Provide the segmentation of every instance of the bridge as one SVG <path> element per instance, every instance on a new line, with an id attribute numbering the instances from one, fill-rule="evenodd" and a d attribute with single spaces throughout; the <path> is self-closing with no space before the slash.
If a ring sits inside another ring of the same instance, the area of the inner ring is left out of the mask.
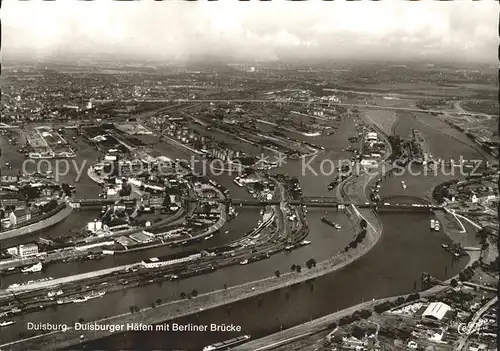
<path id="1" fill-rule="evenodd" d="M 456 111 L 450 110 L 424 109 L 407 107 L 387 106 L 382 106 L 371 104 L 360 104 L 338 103 L 323 101 L 297 101 L 274 99 L 275 100 L 267 99 L 209 99 L 211 100 L 203 99 L 180 99 L 175 100 L 169 99 L 131 99 L 129 100 L 122 100 L 122 102 L 133 102 L 156 103 L 178 103 L 182 104 L 193 103 L 261 103 L 274 103 L 308 105 L 335 106 L 355 107 L 358 108 L 383 110 L 417 112 L 442 114 L 449 113 L 461 114 Z M 465 114 L 472 116 L 479 116 L 483 117 L 485 116 L 494 117 L 496 116 L 480 113 L 468 112 Z"/>
<path id="2" fill-rule="evenodd" d="M 72 199 L 70 203 L 72 207 L 78 209 L 78 208 L 87 207 L 91 207 L 108 205 L 115 204 L 117 200 L 113 199 L 108 199 L 98 198 L 96 199 Z"/>
<path id="3" fill-rule="evenodd" d="M 379 210 L 418 211 L 418 212 L 444 209 L 443 206 L 424 204 L 400 204 L 380 203 L 378 204 L 369 202 L 363 203 L 341 202 L 335 199 L 325 200 L 313 199 L 308 201 L 302 199 L 300 200 L 288 200 L 287 203 L 294 205 L 300 205 L 315 208 L 333 208 L 340 209 L 348 206 L 353 205 L 359 208 L 371 208 Z M 280 201 L 276 200 L 264 201 L 261 200 L 233 199 L 228 200 L 228 202 L 233 205 L 248 206 L 280 205 Z M 197 201 L 195 198 L 193 201 Z"/>
<path id="4" fill-rule="evenodd" d="M 19 126 L 12 126 L 4 123 L 0 123 L 0 129 L 19 129 Z"/>
<path id="5" fill-rule="evenodd" d="M 443 209 L 444 207 L 439 205 L 425 204 L 420 203 L 406 204 L 390 203 L 386 202 L 377 204 L 370 202 L 362 203 L 340 202 L 336 199 L 331 197 L 320 197 L 316 198 L 306 197 L 301 199 L 289 200 L 286 202 L 292 205 L 300 205 L 319 208 L 333 208 L 340 209 L 347 206 L 354 205 L 360 208 L 373 208 L 379 210 L 383 210 L 420 211 L 430 211 Z M 282 201 L 276 200 L 242 199 L 198 198 L 184 197 L 181 200 L 193 203 L 200 203 L 221 202 L 229 205 L 238 206 L 256 206 L 261 207 L 269 205 L 280 205 Z M 72 201 L 72 207 L 77 208 L 93 207 L 114 204 L 117 200 L 105 199 L 80 199 Z"/>
<path id="6" fill-rule="evenodd" d="M 422 160 L 430 167 L 435 166 L 458 167 L 472 168 L 477 166 L 479 168 L 483 168 L 487 167 L 486 163 L 481 160 L 476 160 L 478 161 L 473 160 L 469 161 L 470 160 L 456 160 L 452 159 L 448 160 L 439 160 L 429 159 L 425 160 L 426 159 Z"/>

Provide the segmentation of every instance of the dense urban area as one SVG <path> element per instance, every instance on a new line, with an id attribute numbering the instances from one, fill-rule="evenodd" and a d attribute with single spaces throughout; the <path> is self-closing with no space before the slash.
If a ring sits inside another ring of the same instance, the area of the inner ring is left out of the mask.
<path id="1" fill-rule="evenodd" d="M 409 63 L 346 63 L 310 64 L 275 62 L 228 64 L 206 60 L 167 65 L 83 60 L 76 65 L 61 61 L 5 63 L 2 68 L 3 80 L 0 127 L 0 350 L 111 349 L 228 350 L 497 350 L 497 333 L 499 136 L 496 70 L 492 67 Z"/>

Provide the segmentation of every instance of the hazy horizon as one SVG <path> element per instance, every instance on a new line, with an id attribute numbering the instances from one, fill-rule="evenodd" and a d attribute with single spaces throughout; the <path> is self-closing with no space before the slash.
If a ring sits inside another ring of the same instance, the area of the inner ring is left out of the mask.
<path id="1" fill-rule="evenodd" d="M 378 2 L 286 2 L 282 1 L 262 2 L 242 2 L 223 0 L 217 2 L 151 1 L 123 2 L 101 0 L 89 2 L 76 1 L 30 2 L 15 1 L 4 2 L 2 10 L 3 37 L 2 54 L 4 58 L 46 58 L 91 57 L 95 58 L 120 57 L 124 59 L 177 60 L 203 56 L 221 57 L 227 60 L 267 60 L 344 60 L 352 58 L 359 60 L 445 61 L 487 63 L 496 63 L 498 59 L 498 5 L 495 1 L 465 2 L 439 2 L 435 1 L 403 2 L 397 0 Z"/>

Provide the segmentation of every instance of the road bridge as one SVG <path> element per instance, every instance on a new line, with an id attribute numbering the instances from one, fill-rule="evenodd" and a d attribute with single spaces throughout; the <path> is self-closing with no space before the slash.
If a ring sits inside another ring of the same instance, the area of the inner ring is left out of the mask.
<path id="1" fill-rule="evenodd" d="M 406 204 L 390 203 L 386 202 L 377 204 L 369 202 L 363 203 L 341 202 L 334 198 L 330 197 L 324 197 L 316 198 L 306 197 L 308 198 L 289 200 L 285 202 L 291 205 L 299 205 L 320 208 L 332 208 L 341 209 L 347 206 L 354 205 L 360 208 L 373 208 L 379 211 L 389 210 L 414 211 L 420 212 L 425 211 L 439 210 L 445 208 L 441 205 L 423 204 L 417 201 L 411 204 Z M 236 206 L 256 206 L 261 207 L 273 205 L 280 205 L 282 202 L 278 200 L 241 199 L 197 198 L 183 197 L 182 200 L 194 203 L 203 203 L 216 202 Z M 101 206 L 103 205 L 114 204 L 117 200 L 103 199 L 81 199 L 72 201 L 72 206 L 76 208 Z"/>
<path id="2" fill-rule="evenodd" d="M 162 99 L 132 99 L 134 100 L 127 100 L 131 102 L 160 103 L 180 103 L 184 104 L 191 103 L 280 103 L 290 105 L 288 104 L 310 105 L 333 106 L 338 106 L 353 107 L 367 109 L 390 110 L 397 111 L 420 112 L 425 113 L 448 114 L 461 114 L 453 110 L 445 110 L 425 109 L 407 107 L 383 106 L 368 104 L 357 104 L 339 103 L 316 101 L 296 101 L 282 100 L 274 99 L 276 100 L 260 99 L 226 99 L 194 100 L 184 99 L 180 100 Z M 466 115 L 473 116 L 479 116 L 483 117 L 485 116 L 494 117 L 494 116 L 481 113 L 467 112 Z"/>
<path id="3" fill-rule="evenodd" d="M 99 198 L 95 199 L 75 199 L 70 202 L 71 206 L 76 209 L 84 207 L 91 207 L 109 205 L 116 203 L 116 200 L 112 199 L 108 199 Z"/>
<path id="4" fill-rule="evenodd" d="M 431 204 L 431 202 L 425 199 L 421 198 L 417 196 L 405 194 L 402 194 L 398 195 L 391 195 L 382 197 L 380 201 L 382 203 L 395 203 L 404 202 L 412 204 Z"/>

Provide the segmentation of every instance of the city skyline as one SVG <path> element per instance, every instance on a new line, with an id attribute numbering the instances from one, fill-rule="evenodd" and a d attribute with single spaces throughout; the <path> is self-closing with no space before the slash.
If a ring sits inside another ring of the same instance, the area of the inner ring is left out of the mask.
<path id="1" fill-rule="evenodd" d="M 10 2 L 4 4 L 2 20 L 4 32 L 2 53 L 4 58 L 19 57 L 45 58 L 122 56 L 128 58 L 168 60 L 210 55 L 233 60 L 334 59 L 377 59 L 475 62 L 494 63 L 497 59 L 498 43 L 497 34 L 498 18 L 497 5 L 493 2 L 433 2 L 405 3 L 390 1 L 369 3 L 323 2 L 294 3 L 279 1 L 260 3 L 251 2 L 245 3 L 225 1 L 211 2 L 60 2 Z"/>

